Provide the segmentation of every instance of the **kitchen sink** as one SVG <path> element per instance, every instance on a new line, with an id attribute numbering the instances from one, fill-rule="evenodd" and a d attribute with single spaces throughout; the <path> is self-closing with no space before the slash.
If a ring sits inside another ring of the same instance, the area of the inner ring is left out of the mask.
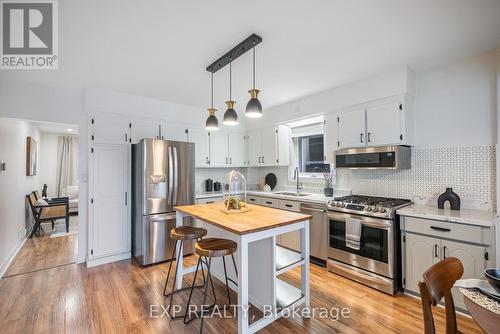
<path id="1" fill-rule="evenodd" d="M 298 193 L 292 192 L 277 192 L 276 194 L 280 195 L 293 196 L 300 197 L 309 196 L 309 194 Z"/>

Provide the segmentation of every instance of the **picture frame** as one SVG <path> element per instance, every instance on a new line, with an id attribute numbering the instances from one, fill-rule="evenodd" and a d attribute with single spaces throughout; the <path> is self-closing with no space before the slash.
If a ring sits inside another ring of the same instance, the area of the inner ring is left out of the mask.
<path id="1" fill-rule="evenodd" d="M 37 141 L 32 138 L 33 137 L 28 136 L 27 138 L 26 151 L 26 176 L 35 176 L 37 172 Z"/>

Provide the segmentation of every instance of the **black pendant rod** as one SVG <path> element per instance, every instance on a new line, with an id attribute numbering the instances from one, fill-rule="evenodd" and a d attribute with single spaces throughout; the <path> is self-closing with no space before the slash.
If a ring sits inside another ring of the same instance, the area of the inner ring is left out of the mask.
<path id="1" fill-rule="evenodd" d="M 253 34 L 247 38 L 214 62 L 205 69 L 208 71 L 214 73 L 227 65 L 232 61 L 236 59 L 245 53 L 253 48 L 258 44 L 262 42 L 262 38 L 255 34 Z"/>
<path id="2" fill-rule="evenodd" d="M 230 82 L 229 89 L 229 100 L 232 100 L 232 62 L 230 62 L 229 65 L 230 66 L 229 69 Z"/>
<path id="3" fill-rule="evenodd" d="M 213 109 L 214 92 L 214 75 L 215 74 L 211 73 L 211 108 Z"/>

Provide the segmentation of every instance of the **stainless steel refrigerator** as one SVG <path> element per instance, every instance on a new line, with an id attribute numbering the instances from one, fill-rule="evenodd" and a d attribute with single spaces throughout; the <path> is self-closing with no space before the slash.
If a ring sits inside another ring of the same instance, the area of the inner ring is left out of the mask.
<path id="1" fill-rule="evenodd" d="M 143 139 L 137 144 L 132 145 L 132 192 L 133 198 L 132 217 L 132 248 L 135 259 L 142 265 L 147 265 L 171 259 L 175 242 L 170 237 L 170 230 L 175 227 L 176 219 L 174 206 L 193 204 L 195 199 L 195 151 L 193 143 L 151 139 Z M 192 243 L 185 243 L 184 248 L 184 254 L 191 253 L 193 248 Z M 189 225 L 191 221 L 183 222 Z"/>

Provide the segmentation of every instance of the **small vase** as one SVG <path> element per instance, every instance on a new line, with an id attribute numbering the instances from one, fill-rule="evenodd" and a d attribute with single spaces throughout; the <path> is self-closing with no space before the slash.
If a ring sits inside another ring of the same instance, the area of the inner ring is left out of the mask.
<path id="1" fill-rule="evenodd" d="M 445 192 L 439 196 L 438 201 L 438 208 L 440 209 L 444 209 L 444 203 L 449 200 L 451 210 L 460 210 L 460 203 L 461 205 L 460 197 L 454 192 L 453 192 L 452 188 L 446 188 Z"/>
<path id="2" fill-rule="evenodd" d="M 324 188 L 324 195 L 327 197 L 332 197 L 333 195 L 333 188 L 331 187 L 327 187 L 329 188 Z"/>

